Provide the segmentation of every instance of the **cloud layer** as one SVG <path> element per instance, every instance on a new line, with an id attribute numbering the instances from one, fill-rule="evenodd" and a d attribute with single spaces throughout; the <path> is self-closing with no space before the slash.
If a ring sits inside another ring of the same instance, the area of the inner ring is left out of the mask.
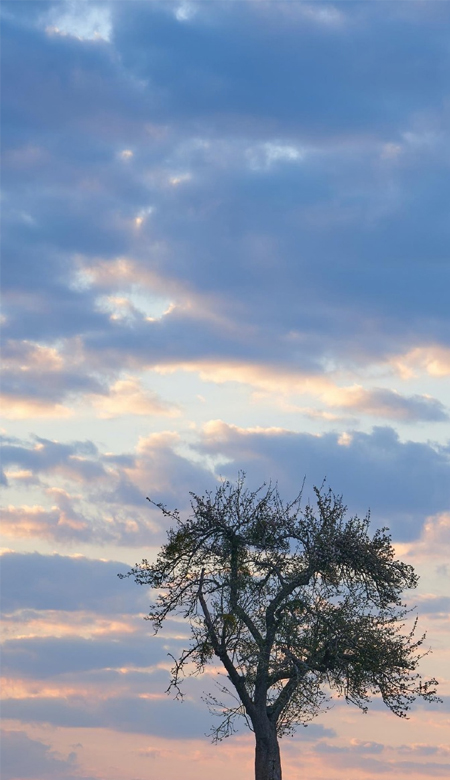
<path id="1" fill-rule="evenodd" d="M 150 595 L 115 576 L 144 555 L 155 555 L 169 524 L 145 497 L 188 513 L 190 490 L 201 494 L 244 470 L 252 487 L 276 480 L 284 497 L 294 497 L 305 480 L 304 503 L 323 479 L 362 517 L 371 509 L 373 527 L 388 525 L 400 552 L 420 568 L 419 611 L 436 655 L 423 661 L 448 692 L 448 553 L 450 549 L 450 394 L 448 221 L 449 179 L 449 7 L 447 3 L 204 2 L 177 0 L 42 0 L 38 3 L 5 1 L 2 6 L 3 282 L 2 483 L 4 498 L 4 770 L 7 779 L 140 780 L 152 773 L 168 780 L 243 777 L 252 772 L 252 745 L 244 734 L 212 755 L 202 737 L 211 720 L 199 699 L 214 676 L 188 683 L 185 705 L 166 700 L 168 653 L 180 647 L 185 624 L 172 620 L 165 638 L 152 638 L 142 618 Z M 283 747 L 286 776 L 366 780 L 380 776 L 443 777 L 448 774 L 448 749 L 441 743 L 448 703 L 443 710 L 416 711 L 408 725 L 387 723 L 378 705 L 365 723 L 340 706 Z"/>

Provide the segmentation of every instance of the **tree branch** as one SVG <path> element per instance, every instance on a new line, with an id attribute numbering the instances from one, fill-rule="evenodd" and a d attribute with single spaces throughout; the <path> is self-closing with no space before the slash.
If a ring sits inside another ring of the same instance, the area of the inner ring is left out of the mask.
<path id="1" fill-rule="evenodd" d="M 276 722 L 279 716 L 290 700 L 295 691 L 300 680 L 305 677 L 306 673 L 309 671 L 309 667 L 305 662 L 298 659 L 295 656 L 290 650 L 286 650 L 286 653 L 292 662 L 292 666 L 288 681 L 273 704 L 268 708 L 268 712 L 270 719 Z M 278 679 L 284 679 L 283 677 Z"/>
<path id="2" fill-rule="evenodd" d="M 276 723 L 282 711 L 289 702 L 298 685 L 298 680 L 295 676 L 290 678 L 280 693 L 275 702 L 271 706 L 266 709 L 270 720 Z"/>
<path id="3" fill-rule="evenodd" d="M 285 599 L 299 587 L 306 586 L 309 582 L 313 573 L 311 567 L 308 568 L 286 583 L 278 592 L 274 599 L 269 604 L 266 610 L 266 622 L 268 629 L 273 627 L 275 612 Z"/>
<path id="4" fill-rule="evenodd" d="M 264 639 L 256 626 L 250 617 L 238 603 L 238 565 L 237 550 L 235 542 L 235 539 L 232 540 L 231 565 L 230 590 L 230 596 L 231 608 L 247 627 L 253 638 L 257 643 L 260 648 L 264 646 Z"/>
<path id="5" fill-rule="evenodd" d="M 219 640 L 205 599 L 202 591 L 205 571 L 206 570 L 202 569 L 198 591 L 198 598 L 204 615 L 205 621 L 214 651 L 221 660 L 247 711 L 250 715 L 254 713 L 255 709 L 254 704 L 248 693 L 243 680 L 237 671 L 228 655 L 224 646 Z"/>

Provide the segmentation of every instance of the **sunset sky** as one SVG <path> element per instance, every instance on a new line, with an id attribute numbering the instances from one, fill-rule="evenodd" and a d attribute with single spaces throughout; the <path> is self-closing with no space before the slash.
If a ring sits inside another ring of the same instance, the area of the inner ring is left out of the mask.
<path id="1" fill-rule="evenodd" d="M 418 569 L 420 588 L 405 598 L 415 605 L 432 654 L 422 661 L 422 672 L 438 676 L 443 705 L 416 705 L 408 722 L 397 719 L 376 699 L 367 716 L 338 699 L 309 727 L 281 741 L 285 780 L 373 780 L 380 777 L 443 778 L 450 776 L 450 628 L 450 312 L 449 233 L 450 3 L 430 0 L 339 2 L 99 0 L 7 0 L 2 4 L 3 154 L 3 507 L 3 778 L 15 780 L 250 780 L 253 770 L 253 736 L 245 730 L 215 747 L 206 736 L 212 719 L 200 696 L 214 684 L 215 672 L 186 682 L 186 701 L 180 705 L 165 694 L 170 658 L 183 644 L 187 626 L 174 619 L 157 639 L 145 621 L 150 592 L 116 576 L 144 557 L 151 559 L 165 539 L 167 523 L 145 498 L 188 512 L 190 491 L 203 492 L 244 470 L 252 487 L 273 479 L 286 499 L 295 497 L 305 478 L 304 502 L 323 478 L 355 514 L 371 512 L 373 527 L 390 526 L 399 555 Z"/>

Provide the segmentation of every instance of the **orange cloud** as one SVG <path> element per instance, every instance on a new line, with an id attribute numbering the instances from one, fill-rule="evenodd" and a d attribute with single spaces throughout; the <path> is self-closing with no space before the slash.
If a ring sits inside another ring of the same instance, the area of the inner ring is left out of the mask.
<path id="1" fill-rule="evenodd" d="M 5 638 L 11 639 L 15 638 L 50 637 L 80 637 L 86 639 L 91 639 L 97 637 L 129 635 L 141 629 L 140 618 L 130 619 L 120 617 L 114 618 L 104 617 L 96 613 L 82 610 L 77 611 L 51 610 L 26 613 L 15 612 L 12 618 L 5 617 L 3 623 L 3 634 Z"/>
<path id="2" fill-rule="evenodd" d="M 417 375 L 418 372 L 424 372 L 433 377 L 443 377 L 450 376 L 450 349 L 437 345 L 431 345 L 427 347 L 418 347 L 411 350 L 406 354 L 394 357 L 389 362 L 403 379 L 408 379 Z"/>
<path id="3" fill-rule="evenodd" d="M 160 448 L 172 447 L 175 446 L 181 442 L 181 436 L 177 432 L 171 431 L 163 431 L 159 432 L 153 433 L 145 437 L 139 437 L 138 443 L 135 451 L 140 455 L 148 454 L 148 452 Z"/>
<path id="4" fill-rule="evenodd" d="M 3 415 L 6 419 L 17 420 L 35 418 L 67 418 L 73 416 L 73 410 L 58 403 L 30 398 L 15 398 L 9 395 L 1 394 L 0 399 Z"/>
<path id="5" fill-rule="evenodd" d="M 100 418 L 107 419 L 123 415 L 163 415 L 172 417 L 181 414 L 175 406 L 167 404 L 160 399 L 156 394 L 143 389 L 138 379 L 130 377 L 116 381 L 111 387 L 107 396 L 91 395 L 91 401 Z"/>
<path id="6" fill-rule="evenodd" d="M 14 351 L 7 354 L 4 360 L 4 364 L 5 368 L 16 368 L 22 371 L 29 371 L 33 369 L 41 370 L 44 365 L 47 372 L 56 371 L 61 371 L 64 367 L 64 360 L 62 356 L 56 348 L 44 346 L 28 340 L 24 340 L 14 344 Z"/>
<path id="7" fill-rule="evenodd" d="M 136 261 L 128 257 L 118 257 L 114 260 L 110 261 L 99 260 L 95 262 L 89 262 L 81 256 L 77 257 L 79 282 L 84 285 L 116 290 L 126 290 L 137 285 L 150 289 L 154 292 L 166 294 L 168 289 L 174 289 L 179 290 L 179 283 L 171 283 L 163 279 L 159 275 L 152 271 L 148 267 L 139 265 Z M 165 252 L 164 248 L 160 245 L 152 249 L 160 254 Z"/>
<path id="8" fill-rule="evenodd" d="M 40 537 L 50 539 L 54 538 L 57 528 L 60 532 L 64 532 L 64 528 L 68 529 L 83 530 L 87 529 L 88 524 L 78 520 L 72 519 L 55 506 L 48 510 L 41 506 L 23 506 L 19 507 L 9 506 L 3 512 L 3 523 L 2 528 L 4 535 L 10 538 L 31 537 Z"/>
<path id="9" fill-rule="evenodd" d="M 334 385 L 330 379 L 320 375 L 311 375 L 300 372 L 290 372 L 271 367 L 249 363 L 226 361 L 202 362 L 197 361 L 188 363 L 181 362 L 170 365 L 156 365 L 155 370 L 162 375 L 174 373 L 179 370 L 198 373 L 202 380 L 220 384 L 228 382 L 238 382 L 279 394 L 281 392 L 288 394 L 299 393 L 304 394 L 319 395 L 333 388 Z"/>
<path id="10" fill-rule="evenodd" d="M 228 424 L 219 419 L 217 420 L 210 420 L 203 426 L 203 430 L 209 440 L 220 441 L 229 438 L 229 434 L 232 432 L 243 436 L 258 433 L 256 434 L 272 435 L 276 436 L 283 433 L 288 433 L 287 429 L 275 426 L 269 427 L 263 427 L 259 426 L 244 428 L 232 424 Z"/>
<path id="11" fill-rule="evenodd" d="M 363 414 L 395 420 L 442 420 L 446 418 L 445 406 L 438 400 L 426 395 L 404 396 L 395 390 L 379 387 L 367 388 L 359 384 L 344 386 L 338 385 L 331 375 L 307 374 L 300 372 L 289 372 L 270 366 L 221 361 L 223 362 L 212 362 L 175 363 L 171 365 L 155 365 L 154 370 L 163 375 L 171 374 L 178 370 L 196 372 L 203 381 L 221 384 L 228 382 L 238 382 L 258 389 L 253 395 L 254 402 L 268 400 L 274 402 L 284 410 L 310 417 L 332 421 L 343 420 L 342 415 L 337 415 L 328 409 L 338 409 L 351 414 Z M 308 396 L 325 407 L 325 409 L 295 404 L 288 400 L 296 396 Z"/>
<path id="12" fill-rule="evenodd" d="M 58 699 L 73 696 L 80 696 L 87 695 L 89 691 L 86 689 L 84 690 L 77 685 L 76 687 L 68 685 L 59 685 L 46 682 L 43 686 L 41 682 L 24 679 L 14 679 L 3 677 L 0 680 L 3 695 L 5 699 L 9 699 L 52 698 Z"/>
<path id="13" fill-rule="evenodd" d="M 9 482 L 9 480 L 13 480 L 18 482 L 24 484 L 38 483 L 38 479 L 31 470 L 25 469 L 11 470 L 5 469 L 4 473 Z"/>
<path id="14" fill-rule="evenodd" d="M 450 511 L 427 517 L 420 540 L 416 542 L 413 549 L 415 553 L 425 552 L 447 554 L 450 552 Z"/>
<path id="15" fill-rule="evenodd" d="M 323 393 L 321 398 L 328 406 L 336 407 L 374 416 L 397 420 L 414 420 L 418 419 L 441 420 L 446 418 L 445 407 L 438 400 L 426 395 L 404 396 L 394 390 L 383 388 L 365 388 L 360 385 L 354 385 L 350 387 L 335 387 Z"/>

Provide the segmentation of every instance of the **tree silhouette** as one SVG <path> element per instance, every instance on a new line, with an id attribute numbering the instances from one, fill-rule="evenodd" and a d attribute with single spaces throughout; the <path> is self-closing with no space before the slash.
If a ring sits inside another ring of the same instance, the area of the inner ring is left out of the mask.
<path id="1" fill-rule="evenodd" d="M 183 615 L 191 626 L 191 643 L 174 661 L 169 688 L 181 696 L 180 684 L 185 674 L 199 674 L 216 658 L 221 662 L 234 689 L 236 705 L 230 707 L 209 695 L 209 705 L 223 717 L 212 733 L 216 741 L 233 733 L 235 717 L 242 715 L 255 735 L 255 780 L 281 780 L 281 762 L 278 738 L 317 716 L 331 691 L 365 711 L 373 694 L 380 694 L 387 707 L 396 715 L 404 718 L 416 697 L 437 702 L 435 678 L 424 681 L 417 672 L 424 636 L 415 637 L 416 620 L 408 632 L 404 626 L 409 611 L 400 598 L 403 590 L 417 587 L 418 578 L 411 566 L 397 560 L 386 527 L 369 536 L 369 518 L 348 517 L 341 498 L 322 488 L 315 488 L 315 503 L 301 508 L 301 493 L 292 503 L 283 502 L 276 487 L 268 486 L 250 492 L 242 474 L 235 485 L 225 481 L 213 494 L 191 495 L 192 515 L 186 519 L 158 504 L 164 515 L 176 522 L 154 564 L 144 560 L 125 575 L 157 591 L 149 616 L 157 633 L 170 615 Z"/>

